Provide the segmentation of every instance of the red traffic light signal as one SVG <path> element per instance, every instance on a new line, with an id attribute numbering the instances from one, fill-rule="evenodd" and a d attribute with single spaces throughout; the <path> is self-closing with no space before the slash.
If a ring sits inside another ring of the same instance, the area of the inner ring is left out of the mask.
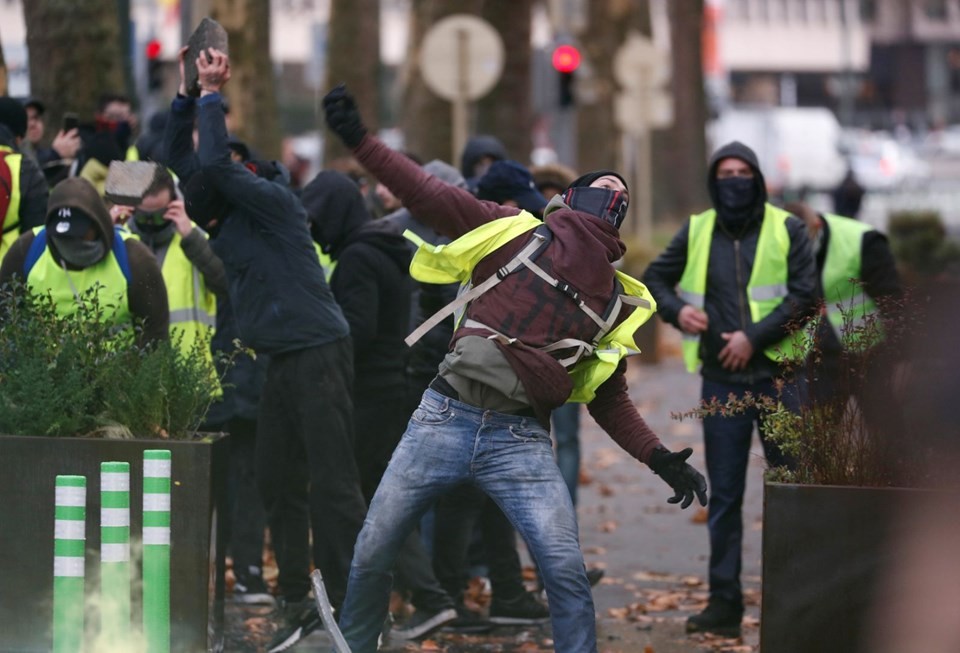
<path id="1" fill-rule="evenodd" d="M 552 65 L 558 72 L 565 73 L 571 73 L 579 67 L 581 58 L 580 52 L 575 46 L 569 45 L 560 45 L 555 48 L 552 55 Z"/>
<path id="2" fill-rule="evenodd" d="M 162 48 L 160 41 L 157 39 L 153 39 L 147 42 L 145 49 L 146 58 L 149 60 L 155 60 L 159 58 Z"/>

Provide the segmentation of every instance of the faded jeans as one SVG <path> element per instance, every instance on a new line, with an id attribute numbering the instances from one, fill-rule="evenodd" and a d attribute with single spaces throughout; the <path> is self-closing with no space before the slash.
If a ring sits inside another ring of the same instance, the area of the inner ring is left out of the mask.
<path id="1" fill-rule="evenodd" d="M 394 560 L 402 543 L 437 497 L 462 483 L 472 483 L 492 498 L 526 541 L 532 557 L 543 575 L 550 608 L 556 652 L 594 653 L 596 649 L 595 610 L 578 540 L 578 528 L 570 495 L 556 465 L 549 433 L 535 419 L 480 409 L 448 398 L 428 388 L 407 427 L 372 501 L 356 544 L 340 626 L 353 653 L 371 653 L 377 650 L 377 639 L 387 614 Z"/>

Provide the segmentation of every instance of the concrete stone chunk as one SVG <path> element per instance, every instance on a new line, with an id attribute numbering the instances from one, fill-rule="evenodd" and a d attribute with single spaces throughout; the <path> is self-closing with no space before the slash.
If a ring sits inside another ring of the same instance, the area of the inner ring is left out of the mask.
<path id="1" fill-rule="evenodd" d="M 156 178 L 159 168 L 157 163 L 145 161 L 135 161 L 129 162 L 111 161 L 105 185 L 105 199 L 116 204 L 134 206 L 140 204 L 145 194 Z"/>
<path id="2" fill-rule="evenodd" d="M 196 60 L 201 52 L 209 48 L 215 48 L 229 55 L 227 31 L 217 21 L 205 16 L 188 40 L 188 50 L 185 57 L 184 66 L 185 83 L 188 95 L 199 96 L 200 92 Z"/>

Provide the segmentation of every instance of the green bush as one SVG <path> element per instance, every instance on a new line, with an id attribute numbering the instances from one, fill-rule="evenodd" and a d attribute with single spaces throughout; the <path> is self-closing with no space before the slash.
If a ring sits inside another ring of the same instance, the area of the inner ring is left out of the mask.
<path id="1" fill-rule="evenodd" d="M 177 342 L 165 341 L 143 345 L 138 344 L 139 328 L 116 329 L 104 317 L 113 307 L 101 304 L 94 289 L 82 296 L 75 313 L 67 318 L 58 314 L 51 296 L 28 293 L 23 286 L 16 284 L 0 288 L 0 433 L 51 436 L 187 438 L 195 432 L 218 391 L 217 377 L 204 349 L 209 345 L 199 340 L 186 356 L 179 351 Z"/>
<path id="2" fill-rule="evenodd" d="M 948 238 L 947 232 L 939 214 L 933 211 L 901 211 L 890 214 L 888 230 L 891 249 L 901 273 L 907 283 L 913 285 L 921 284 L 942 274 L 960 261 L 960 245 Z"/>

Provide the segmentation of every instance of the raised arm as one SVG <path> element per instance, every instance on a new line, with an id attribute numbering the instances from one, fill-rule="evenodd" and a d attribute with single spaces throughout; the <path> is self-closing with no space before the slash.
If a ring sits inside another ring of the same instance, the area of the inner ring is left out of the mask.
<path id="1" fill-rule="evenodd" d="M 519 214 L 519 209 L 479 200 L 467 191 L 456 187 L 428 174 L 414 162 L 389 148 L 377 138 L 367 133 L 354 100 L 342 85 L 332 90 L 323 100 L 328 126 L 353 152 L 360 163 L 365 167 L 382 183 L 390 189 L 419 220 L 444 236 L 455 238 L 489 221 Z"/>
<path id="2" fill-rule="evenodd" d="M 179 51 L 180 77 L 180 84 L 177 97 L 172 101 L 170 116 L 166 124 L 163 137 L 166 159 L 163 163 L 172 169 L 179 178 L 181 183 L 185 185 L 193 175 L 200 167 L 194 147 L 193 140 L 193 130 L 196 112 L 194 97 L 187 96 L 184 76 L 184 56 L 189 48 L 185 47 Z"/>

